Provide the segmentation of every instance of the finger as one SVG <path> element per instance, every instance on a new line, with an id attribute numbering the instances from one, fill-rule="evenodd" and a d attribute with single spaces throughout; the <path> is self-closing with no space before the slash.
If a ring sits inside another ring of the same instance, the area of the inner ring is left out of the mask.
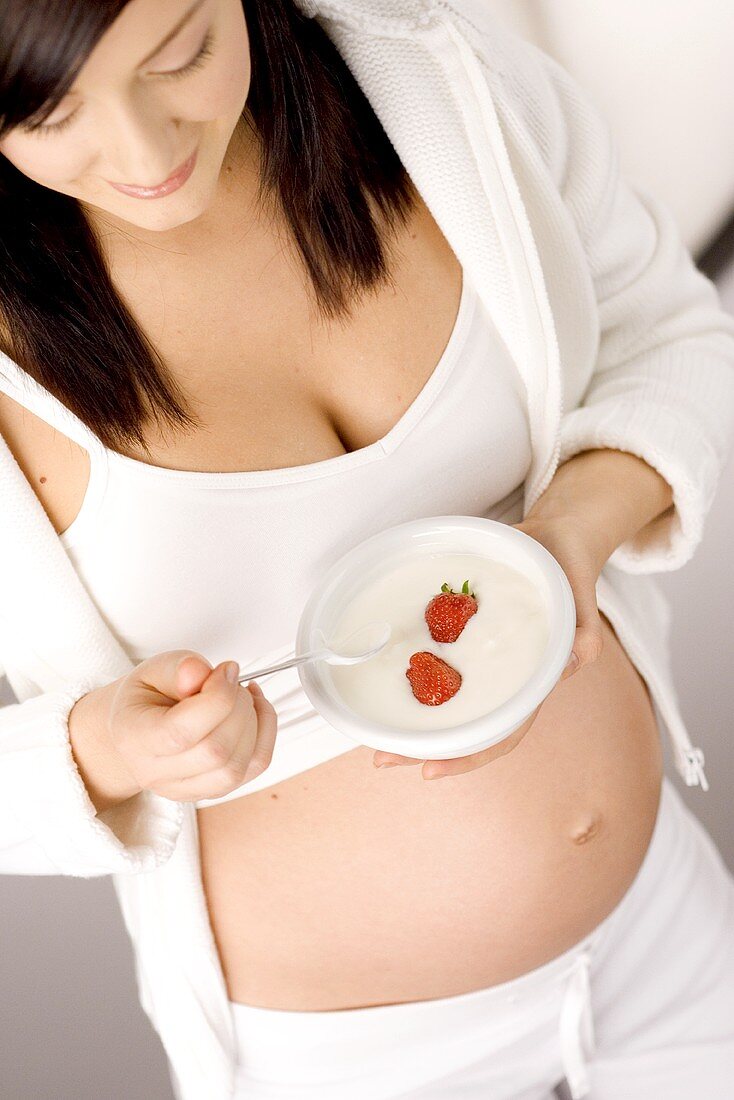
<path id="1" fill-rule="evenodd" d="M 378 768 L 384 766 L 392 766 L 400 764 L 412 765 L 424 762 L 421 760 L 378 750 L 374 753 L 373 760 L 374 766 Z"/>
<path id="2" fill-rule="evenodd" d="M 155 716 L 156 732 L 150 745 L 150 752 L 162 756 L 182 753 L 204 740 L 214 730 L 228 719 L 240 695 L 239 683 L 227 681 L 224 670 L 228 662 L 223 661 L 213 670 L 196 693 L 186 697 Z"/>
<path id="3" fill-rule="evenodd" d="M 174 670 L 174 686 L 175 690 L 172 697 L 180 699 L 190 696 L 200 691 L 204 683 L 213 670 L 214 666 L 207 665 L 199 655 L 191 655 L 181 659 Z"/>
<path id="4" fill-rule="evenodd" d="M 587 567 L 566 567 L 566 573 L 570 583 L 574 599 L 576 622 L 572 652 L 576 656 L 577 664 L 571 659 L 571 667 L 566 666 L 560 678 L 564 680 L 588 664 L 592 663 L 600 657 L 603 648 L 604 636 L 597 599 L 595 582 Z"/>
<path id="5" fill-rule="evenodd" d="M 512 735 L 495 746 L 479 753 L 463 757 L 454 758 L 450 760 L 432 760 L 426 761 L 422 770 L 422 778 L 428 780 L 463 774 L 473 771 L 509 753 L 521 739 Z"/>
<path id="6" fill-rule="evenodd" d="M 432 779 L 468 773 L 508 754 L 515 749 L 524 738 L 534 723 L 542 706 L 542 702 L 531 715 L 520 727 L 497 744 L 477 753 L 445 760 L 426 760 L 421 774 L 423 779 Z"/>
<path id="7" fill-rule="evenodd" d="M 195 792 L 200 789 L 206 791 L 213 790 L 219 782 L 230 782 L 229 790 L 260 775 L 271 763 L 277 731 L 277 712 L 260 690 L 252 699 L 257 725 L 256 742 L 252 747 L 250 731 L 243 737 L 240 723 L 249 723 L 252 717 L 248 714 L 247 697 L 243 692 L 241 701 L 245 704 L 243 717 L 236 706 L 231 717 L 196 746 L 167 763 L 166 779 L 174 783 L 202 778 L 202 788 L 190 783 L 184 789 Z M 234 734 L 227 728 L 230 721 L 237 724 L 233 726 Z M 229 756 L 223 747 L 231 743 Z M 172 762 L 175 768 L 173 776 L 170 769 Z"/>
<path id="8" fill-rule="evenodd" d="M 158 695 L 163 695 L 175 701 L 200 689 L 202 685 L 214 668 L 201 654 L 194 650 L 172 650 L 172 651 L 146 659 L 138 665 L 135 671 L 140 685 Z"/>
<path id="9" fill-rule="evenodd" d="M 263 713 L 262 730 L 258 721 L 258 734 L 254 751 L 250 744 L 245 747 L 243 758 L 236 760 L 236 754 L 227 762 L 213 769 L 155 785 L 156 792 L 171 800 L 192 802 L 220 797 L 234 791 L 259 775 L 270 763 L 275 740 L 277 717 L 273 707 L 262 695 L 258 703 Z M 253 764 L 256 752 L 258 754 L 257 763 Z M 198 746 L 190 752 L 199 750 Z"/>
<path id="10" fill-rule="evenodd" d="M 604 639 L 602 623 L 597 608 L 592 612 L 588 612 L 582 616 L 581 621 L 577 623 L 573 645 L 573 652 L 576 656 L 578 663 L 567 674 L 571 675 L 600 658 L 603 649 Z"/>
<path id="11" fill-rule="evenodd" d="M 160 756 L 153 762 L 152 780 L 181 780 L 205 774 L 210 771 L 229 768 L 233 771 L 239 767 L 243 773 L 248 764 L 257 736 L 257 720 L 254 701 L 249 692 L 240 687 L 230 714 L 200 741 L 188 749 L 173 755 Z"/>
<path id="12" fill-rule="evenodd" d="M 244 783 L 263 773 L 271 763 L 276 739 L 278 721 L 276 710 L 260 690 L 253 700 L 258 721 L 257 740 L 249 763 L 246 769 Z"/>
<path id="13" fill-rule="evenodd" d="M 573 674 L 579 668 L 579 660 L 577 655 L 573 650 L 560 678 L 559 682 L 564 680 Z"/>

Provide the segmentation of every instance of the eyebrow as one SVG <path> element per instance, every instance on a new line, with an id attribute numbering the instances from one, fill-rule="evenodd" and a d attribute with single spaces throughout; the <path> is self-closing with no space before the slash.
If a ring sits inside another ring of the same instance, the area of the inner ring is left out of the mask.
<path id="1" fill-rule="evenodd" d="M 202 5 L 205 0 L 196 0 L 184 15 L 166 36 L 140 63 L 140 65 L 146 64 L 178 34 Z"/>

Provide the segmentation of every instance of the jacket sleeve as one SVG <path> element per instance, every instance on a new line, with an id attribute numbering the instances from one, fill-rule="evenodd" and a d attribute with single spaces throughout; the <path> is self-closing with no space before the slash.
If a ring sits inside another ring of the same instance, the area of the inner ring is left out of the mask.
<path id="1" fill-rule="evenodd" d="M 630 185 L 620 174 L 618 149 L 607 122 L 568 72 L 542 51 L 528 44 L 551 86 L 558 123 L 555 171 L 563 201 L 573 217 L 589 266 L 599 310 L 600 342 L 596 366 L 579 406 L 567 411 L 561 420 L 560 463 L 589 448 L 613 448 L 636 454 L 657 470 L 673 488 L 673 506 L 613 552 L 608 563 L 630 573 L 651 573 L 677 569 L 690 559 L 702 537 L 704 522 L 730 451 L 734 432 L 734 319 L 723 309 L 715 285 L 698 270 L 683 242 L 671 212 L 663 203 Z"/>
<path id="2" fill-rule="evenodd" d="M 28 699 L 0 707 L 0 873 L 66 875 L 89 877 L 115 873 L 138 873 L 148 871 L 166 862 L 173 852 L 183 821 L 183 803 L 170 801 L 147 790 L 99 814 L 89 796 L 74 761 L 69 742 L 68 715 L 75 702 L 93 688 L 90 682 L 79 680 L 63 690 L 48 691 Z"/>

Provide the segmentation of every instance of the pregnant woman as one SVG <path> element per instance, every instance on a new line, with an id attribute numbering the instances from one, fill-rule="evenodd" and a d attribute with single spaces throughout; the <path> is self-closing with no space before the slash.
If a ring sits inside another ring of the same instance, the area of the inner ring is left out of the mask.
<path id="1" fill-rule="evenodd" d="M 734 885 L 711 841 L 661 770 L 661 731 L 669 732 L 681 778 L 706 788 L 703 759 L 682 725 L 668 668 L 668 610 L 650 574 L 680 567 L 693 555 L 730 445 L 734 407 L 734 324 L 682 245 L 667 211 L 620 180 L 607 128 L 569 76 L 545 55 L 496 26 L 469 0 L 55 0 L 31 6 L 0 0 L 0 493 L 0 659 L 18 700 L 0 711 L 0 868 L 14 874 L 112 875 L 135 951 L 141 1002 L 162 1039 L 178 1099 L 547 1100 L 558 1087 L 591 1100 L 730 1100 L 734 1070 Z M 301 608 L 322 572 L 352 545 L 392 524 L 441 513 L 485 516 L 515 525 L 547 546 L 568 573 L 578 610 L 574 659 L 532 720 L 496 748 L 450 762 L 396 758 L 351 742 L 313 712 L 293 668 L 241 686 L 235 676 L 290 654 Z"/>

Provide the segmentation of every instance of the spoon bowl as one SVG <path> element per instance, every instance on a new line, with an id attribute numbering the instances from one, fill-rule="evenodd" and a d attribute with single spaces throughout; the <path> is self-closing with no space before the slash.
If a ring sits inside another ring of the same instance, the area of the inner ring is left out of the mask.
<path id="1" fill-rule="evenodd" d="M 324 653 L 330 652 L 330 656 L 324 656 L 324 660 L 331 664 L 354 664 L 372 657 L 386 645 L 392 633 L 392 628 L 390 622 L 379 620 L 364 625 L 337 640 L 332 639 L 329 644 L 324 646 Z"/>
<path id="2" fill-rule="evenodd" d="M 319 660 L 332 664 L 351 665 L 371 658 L 384 648 L 392 634 L 392 626 L 388 621 L 380 620 L 365 624 L 348 634 L 327 643 L 323 631 L 318 633 L 323 642 L 318 647 L 279 663 L 249 672 L 238 677 L 238 683 L 244 683 L 273 672 L 304 665 Z"/>

